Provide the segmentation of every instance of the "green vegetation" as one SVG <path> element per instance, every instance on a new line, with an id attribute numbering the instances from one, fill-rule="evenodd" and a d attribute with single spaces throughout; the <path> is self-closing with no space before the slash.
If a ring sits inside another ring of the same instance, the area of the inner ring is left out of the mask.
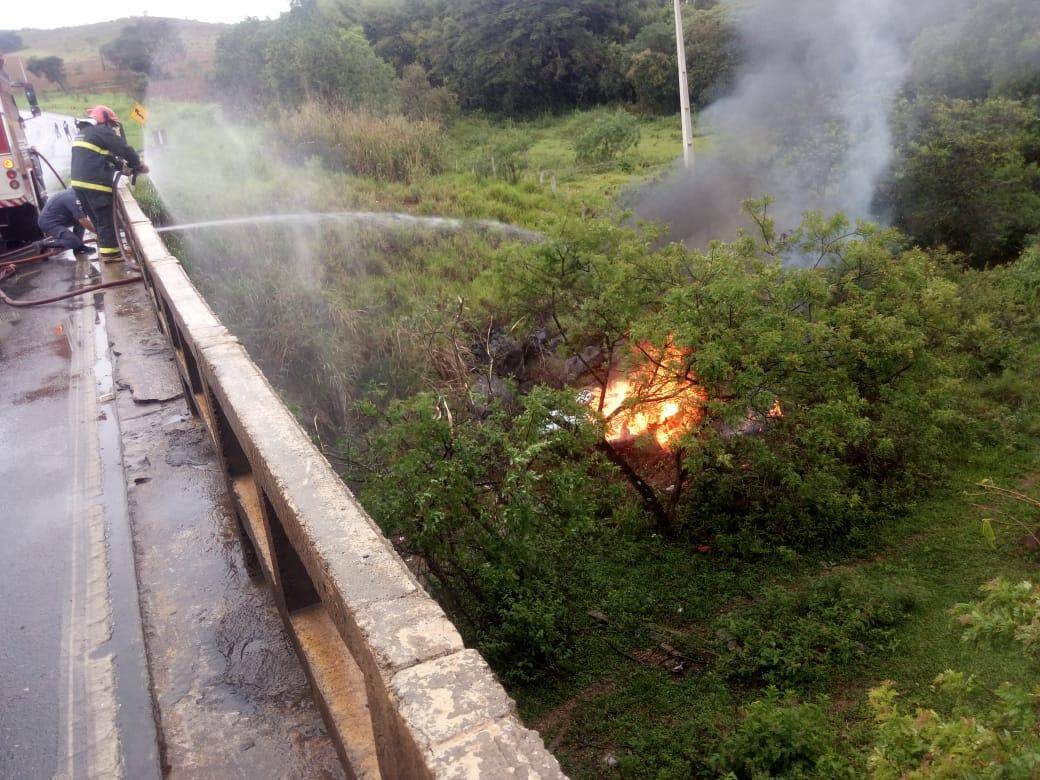
<path id="1" fill-rule="evenodd" d="M 0 31 L 0 53 L 8 54 L 17 52 L 25 46 L 22 38 L 16 31 Z"/>
<path id="2" fill-rule="evenodd" d="M 164 19 L 151 19 L 146 17 L 131 21 L 114 40 L 102 46 L 100 50 L 104 57 L 118 67 L 148 76 L 161 77 L 167 75 L 167 68 L 174 62 L 185 57 L 185 49 L 177 28 Z"/>
<path id="3" fill-rule="evenodd" d="M 55 56 L 41 57 L 30 57 L 26 63 L 27 70 L 34 75 L 40 76 L 46 78 L 59 86 L 60 88 L 65 89 L 65 83 L 67 76 L 64 60 L 60 57 Z"/>
<path id="4" fill-rule="evenodd" d="M 898 162 L 880 195 L 882 204 L 892 212 L 896 224 L 915 240 L 929 246 L 944 245 L 970 255 L 978 266 L 1014 260 L 1040 226 L 1040 42 L 1036 36 L 1040 23 L 1040 7 L 1029 0 L 1000 0 L 990 3 L 970 0 L 939 24 L 925 29 L 914 44 L 909 94 L 898 108 L 895 130 Z"/>
<path id="5" fill-rule="evenodd" d="M 316 156 L 332 168 L 338 168 L 359 176 L 394 182 L 405 182 L 440 172 L 443 168 L 444 149 L 441 124 L 430 121 L 411 122 L 403 117 L 380 117 L 364 112 L 353 112 L 333 104 L 311 102 L 282 117 L 277 127 L 281 136 L 303 155 Z"/>
<path id="6" fill-rule="evenodd" d="M 1036 764 L 1035 644 L 1038 600 L 1033 585 L 1019 585 L 1036 567 L 1036 476 L 1040 445 L 1040 185 L 1040 125 L 1028 79 L 998 76 L 1008 63 L 988 58 L 986 90 L 968 96 L 928 75 L 920 54 L 898 112 L 895 161 L 880 195 L 895 229 L 810 212 L 797 228 L 777 229 L 768 199 L 746 203 L 752 231 L 697 249 L 661 243 L 657 228 L 633 224 L 617 204 L 623 190 L 666 173 L 679 150 L 677 121 L 651 114 L 672 109 L 666 4 L 424 0 L 415 4 L 338 2 L 334 18 L 303 2 L 276 22 L 247 22 L 230 30 L 218 48 L 231 106 L 282 106 L 236 125 L 209 106 L 152 107 L 171 140 L 152 160 L 161 192 L 181 220 L 251 213 L 360 210 L 507 222 L 539 236 L 475 224 L 444 232 L 335 220 L 211 229 L 171 239 L 206 296 L 251 351 L 401 553 L 510 688 L 523 713 L 576 778 L 1033 776 Z M 705 103 L 729 83 L 741 54 L 724 11 L 712 3 L 688 4 L 691 80 Z M 922 35 L 914 52 L 932 51 L 970 30 L 981 4 L 964 1 Z M 978 34 L 1011 37 L 1027 56 L 1032 9 L 1008 0 Z M 569 44 L 547 53 L 545 40 Z"/>
<path id="7" fill-rule="evenodd" d="M 970 255 L 978 265 L 1005 261 L 1018 255 L 1040 224 L 1040 112 L 1034 105 L 1001 97 L 973 102 L 940 98 L 922 98 L 902 105 L 897 130 L 900 140 L 897 150 L 904 162 L 895 171 L 884 194 L 900 228 L 926 245 L 943 244 Z"/>
<path id="8" fill-rule="evenodd" d="M 1040 8 L 1030 0 L 968 0 L 960 12 L 949 15 L 940 23 L 925 30 L 914 44 L 912 86 L 921 93 L 946 95 L 952 98 L 975 100 L 992 96 L 1027 97 L 1040 93 L 1040 42 L 1035 33 L 1040 20 Z"/>
<path id="9" fill-rule="evenodd" d="M 577 139 L 575 143 L 576 158 L 579 163 L 605 163 L 613 161 L 630 150 L 638 144 L 640 139 L 639 123 L 630 115 L 621 111 L 605 116 L 592 123 Z"/>
<path id="10" fill-rule="evenodd" d="M 255 109 L 273 104 L 295 109 L 309 98 L 335 102 L 348 107 L 376 106 L 381 104 L 392 90 L 393 70 L 375 54 L 359 28 L 340 29 L 325 22 L 315 6 L 304 4 L 295 6 L 277 22 L 249 21 L 237 26 L 223 36 L 218 43 L 215 79 L 225 86 L 224 97 L 238 107 Z"/>
<path id="11" fill-rule="evenodd" d="M 637 98 L 645 111 L 674 113 L 679 99 L 672 66 L 675 48 L 671 5 L 650 0 L 603 3 L 592 0 L 429 0 L 381 3 L 303 0 L 275 22 L 248 21 L 231 29 L 218 41 L 216 79 L 233 90 L 236 104 L 249 107 L 258 99 L 273 99 L 293 105 L 314 94 L 356 104 L 371 94 L 386 111 L 386 89 L 369 89 L 371 79 L 386 79 L 382 66 L 384 59 L 401 79 L 414 80 L 417 66 L 436 89 L 445 89 L 466 109 L 528 114 Z M 711 2 L 686 6 L 688 59 L 693 95 L 700 106 L 719 94 L 731 77 L 738 57 L 735 34 L 722 6 Z"/>

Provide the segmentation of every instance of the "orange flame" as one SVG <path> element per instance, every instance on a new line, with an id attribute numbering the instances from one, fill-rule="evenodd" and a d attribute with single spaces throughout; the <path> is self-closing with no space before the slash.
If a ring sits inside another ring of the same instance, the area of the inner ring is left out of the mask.
<path id="1" fill-rule="evenodd" d="M 640 348 L 648 361 L 627 375 L 609 380 L 604 394 L 599 388 L 592 392 L 588 404 L 590 408 L 601 413 L 607 421 L 605 437 L 611 443 L 622 443 L 634 440 L 649 433 L 662 449 L 667 449 L 677 439 L 700 424 L 704 417 L 703 405 L 707 400 L 707 393 L 688 377 L 685 366 L 686 353 L 669 344 L 659 356 L 654 355 L 652 346 L 644 344 Z"/>

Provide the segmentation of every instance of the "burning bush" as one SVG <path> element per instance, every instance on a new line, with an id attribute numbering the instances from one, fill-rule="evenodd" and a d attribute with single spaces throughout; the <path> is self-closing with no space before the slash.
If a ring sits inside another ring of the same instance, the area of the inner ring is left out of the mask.
<path id="1" fill-rule="evenodd" d="M 779 237 L 760 202 L 751 210 L 762 234 L 696 254 L 675 246 L 654 253 L 611 226 L 578 229 L 566 240 L 526 250 L 524 259 L 512 258 L 500 268 L 518 308 L 533 308 L 555 325 L 573 349 L 596 343 L 606 366 L 616 366 L 631 344 L 639 344 L 637 366 L 620 381 L 605 367 L 589 371 L 619 467 L 636 473 L 625 471 L 663 532 L 699 534 L 748 528 L 800 543 L 832 541 L 878 515 L 894 512 L 933 473 L 952 443 L 972 435 L 959 405 L 960 376 L 970 357 L 958 338 L 969 316 L 955 262 L 944 253 L 902 249 L 897 233 L 811 214 L 795 233 Z M 648 476 L 640 459 L 618 452 L 617 441 L 644 427 L 670 452 L 671 471 Z"/>
<path id="2" fill-rule="evenodd" d="M 612 444 L 623 444 L 637 441 L 648 435 L 659 448 L 666 451 L 680 438 L 694 429 L 703 421 L 707 396 L 689 373 L 687 354 L 669 345 L 659 352 L 650 343 L 643 343 L 636 350 L 645 359 L 629 373 L 609 372 L 606 384 L 591 391 L 588 406 L 605 419 L 605 439 Z"/>

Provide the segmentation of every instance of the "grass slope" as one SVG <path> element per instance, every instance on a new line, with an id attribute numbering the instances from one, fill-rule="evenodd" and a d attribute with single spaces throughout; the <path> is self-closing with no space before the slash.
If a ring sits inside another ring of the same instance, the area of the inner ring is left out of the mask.
<path id="1" fill-rule="evenodd" d="M 99 49 L 115 39 L 137 17 L 127 17 L 114 20 L 86 25 L 48 29 L 25 29 L 17 31 L 24 43 L 24 48 L 13 54 L 24 59 L 54 55 L 63 57 L 68 65 L 99 59 Z M 227 25 L 172 18 L 165 18 L 182 37 L 188 60 L 204 57 L 208 60 L 212 57 L 216 41 Z M 163 17 L 147 17 L 157 19 Z"/>

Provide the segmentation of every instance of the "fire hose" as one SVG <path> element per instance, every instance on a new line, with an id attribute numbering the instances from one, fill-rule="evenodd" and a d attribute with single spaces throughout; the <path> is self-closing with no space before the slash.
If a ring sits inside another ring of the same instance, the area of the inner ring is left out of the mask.
<path id="1" fill-rule="evenodd" d="M 34 147 L 30 150 L 34 154 L 46 164 L 61 185 L 64 190 L 68 188 L 64 180 L 47 158 Z"/>
<path id="2" fill-rule="evenodd" d="M 60 295 L 39 299 L 13 299 L 0 289 L 0 300 L 9 305 L 16 308 L 29 307 L 54 303 L 74 297 L 116 287 L 128 285 L 142 280 L 142 275 L 136 275 L 77 289 Z M 0 281 L 6 278 L 18 270 L 12 265 L 7 265 L 0 272 Z"/>
<path id="3" fill-rule="evenodd" d="M 143 280 L 143 275 L 139 273 L 125 278 L 83 287 L 60 295 L 37 299 L 13 299 L 0 289 L 0 300 L 13 307 L 20 308 L 51 304 L 82 295 L 135 283 Z M 0 256 L 0 282 L 17 272 L 19 265 L 43 261 L 63 252 L 59 249 L 51 249 L 41 252 L 42 244 L 36 243 L 28 251 L 35 249 L 38 253 L 24 257 L 20 257 L 4 262 L 3 258 L 26 250 L 20 250 Z M 119 179 L 126 175 L 122 170 L 116 173 L 113 183 L 113 201 L 117 198 Z M 140 270 L 140 266 L 128 260 L 127 264 L 133 269 Z M 117 205 L 114 201 L 113 206 L 114 217 L 120 215 Z M 131 182 L 135 182 L 136 176 L 131 174 Z"/>

